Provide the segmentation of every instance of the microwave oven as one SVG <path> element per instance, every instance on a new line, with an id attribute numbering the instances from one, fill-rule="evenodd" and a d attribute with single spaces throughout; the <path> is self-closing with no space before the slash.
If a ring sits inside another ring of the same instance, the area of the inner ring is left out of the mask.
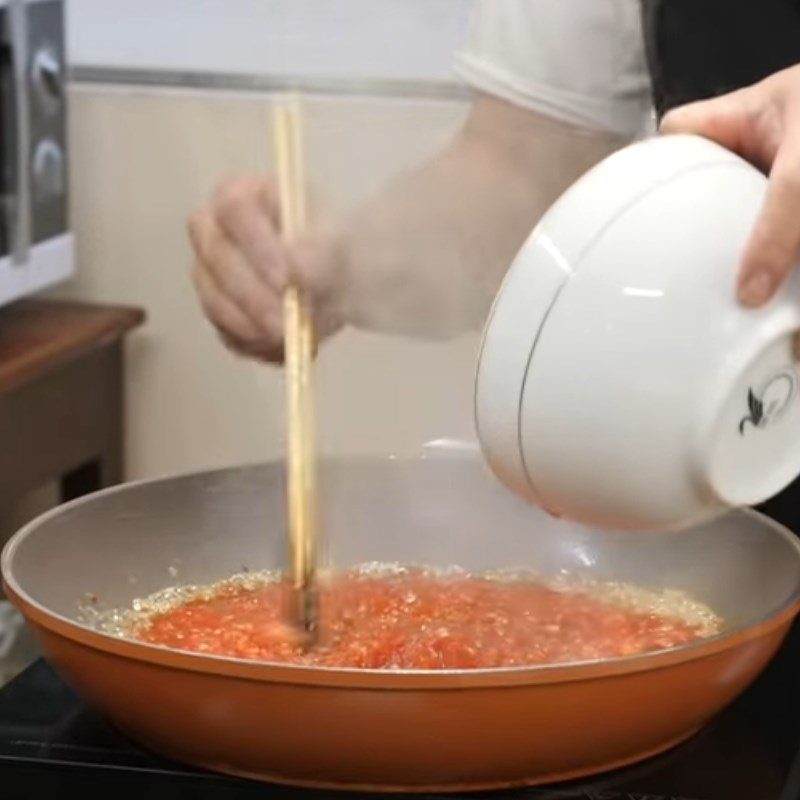
<path id="1" fill-rule="evenodd" d="M 74 244 L 68 221 L 67 105 L 64 18 L 64 0 L 0 0 L 0 304 L 4 304 L 62 281 L 74 272 Z"/>

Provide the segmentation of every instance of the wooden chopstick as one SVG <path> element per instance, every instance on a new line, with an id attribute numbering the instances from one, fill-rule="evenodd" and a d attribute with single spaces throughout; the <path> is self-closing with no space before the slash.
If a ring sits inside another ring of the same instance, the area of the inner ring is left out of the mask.
<path id="1" fill-rule="evenodd" d="M 318 550 L 316 508 L 316 473 L 313 379 L 314 331 L 308 300 L 297 286 L 291 284 L 285 291 L 283 303 L 284 330 L 287 445 L 287 477 L 288 575 L 290 583 L 290 619 L 308 637 L 316 636 L 318 612 L 317 577 Z M 307 209 L 302 119 L 298 100 L 285 104 L 277 104 L 273 110 L 272 127 L 282 234 L 287 241 L 295 239 L 305 228 L 307 221 Z"/>

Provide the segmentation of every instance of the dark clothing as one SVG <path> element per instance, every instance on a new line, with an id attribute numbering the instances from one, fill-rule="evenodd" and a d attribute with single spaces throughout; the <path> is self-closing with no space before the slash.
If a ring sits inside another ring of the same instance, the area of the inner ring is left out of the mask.
<path id="1" fill-rule="evenodd" d="M 644 37 L 653 90 L 654 103 L 659 118 L 672 108 L 693 101 L 716 96 L 754 83 L 775 72 L 800 62 L 800 0 L 642 0 Z M 800 479 L 785 491 L 765 504 L 761 509 L 800 535 Z"/>
<path id="2" fill-rule="evenodd" d="M 800 0 L 642 0 L 644 37 L 653 90 L 654 102 L 659 117 L 672 108 L 692 101 L 716 96 L 754 83 L 775 72 L 800 62 Z"/>

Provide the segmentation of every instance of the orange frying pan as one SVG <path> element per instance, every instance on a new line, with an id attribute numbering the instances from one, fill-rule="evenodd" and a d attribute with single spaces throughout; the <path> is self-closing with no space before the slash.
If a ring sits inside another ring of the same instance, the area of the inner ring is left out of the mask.
<path id="1" fill-rule="evenodd" d="M 119 487 L 70 503 L 34 521 L 15 536 L 2 555 L 5 589 L 36 629 L 48 657 L 80 693 L 138 743 L 179 760 L 232 774 L 305 786 L 412 791 L 481 789 L 549 782 L 605 770 L 656 754 L 693 735 L 750 684 L 777 651 L 800 604 L 800 547 L 791 532 L 753 512 L 739 512 L 686 533 L 622 534 L 590 530 L 550 518 L 510 496 L 487 475 L 477 454 L 464 453 L 414 459 L 358 459 L 324 463 L 321 470 L 323 522 L 337 566 L 376 561 L 463 567 L 472 571 L 521 566 L 549 576 L 563 571 L 654 588 L 687 590 L 725 618 L 723 634 L 678 648 L 642 656 L 543 667 L 464 671 L 373 671 L 279 665 L 179 652 L 116 638 L 82 623 L 80 610 L 89 592 L 108 608 L 128 606 L 133 599 L 177 583 L 209 583 L 246 569 L 279 568 L 284 553 L 282 464 L 232 469 Z"/>

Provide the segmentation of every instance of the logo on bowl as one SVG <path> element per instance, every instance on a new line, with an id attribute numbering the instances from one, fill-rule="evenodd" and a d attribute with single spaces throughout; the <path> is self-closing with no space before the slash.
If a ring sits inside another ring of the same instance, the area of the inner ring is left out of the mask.
<path id="1" fill-rule="evenodd" d="M 793 369 L 785 369 L 771 377 L 757 392 L 752 388 L 748 388 L 747 402 L 748 414 L 743 417 L 739 425 L 739 434 L 744 435 L 748 425 L 755 429 L 763 429 L 779 420 L 788 409 L 797 392 L 797 375 Z"/>

